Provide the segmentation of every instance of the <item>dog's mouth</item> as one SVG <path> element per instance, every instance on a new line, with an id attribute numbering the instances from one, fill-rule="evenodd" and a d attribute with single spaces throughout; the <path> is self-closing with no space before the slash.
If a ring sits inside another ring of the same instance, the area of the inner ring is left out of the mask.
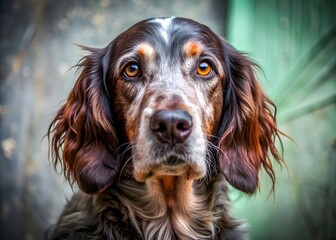
<path id="1" fill-rule="evenodd" d="M 202 178 L 204 174 L 196 163 L 191 163 L 182 158 L 177 157 L 175 156 L 171 156 L 161 163 L 152 164 L 143 169 L 135 169 L 134 173 L 137 181 L 143 182 L 149 179 L 157 178 L 158 179 L 168 179 L 168 183 L 173 179 L 183 176 L 187 180 L 192 180 Z"/>

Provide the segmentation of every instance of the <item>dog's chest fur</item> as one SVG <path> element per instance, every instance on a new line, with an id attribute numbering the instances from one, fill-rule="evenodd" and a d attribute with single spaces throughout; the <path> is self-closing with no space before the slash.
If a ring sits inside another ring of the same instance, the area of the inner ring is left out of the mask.
<path id="1" fill-rule="evenodd" d="M 78 235 L 87 237 L 91 239 L 136 239 L 134 240 L 164 239 L 244 239 L 242 233 L 245 232 L 244 224 L 228 217 L 227 207 L 228 205 L 227 190 L 225 186 L 225 181 L 222 175 L 218 175 L 208 183 L 203 182 L 195 183 L 193 187 L 193 198 L 186 201 L 185 206 L 169 206 L 165 200 L 165 196 L 160 196 L 156 193 L 150 192 L 152 187 L 144 184 L 140 184 L 132 180 L 127 180 L 120 182 L 120 185 L 113 188 L 108 189 L 105 193 L 93 196 L 79 193 L 69 202 L 64 211 L 60 223 L 65 224 L 67 228 L 71 227 Z M 61 227 L 56 231 L 59 237 L 66 236 L 63 234 L 70 234 L 61 231 Z M 218 232 L 223 228 L 226 232 Z M 76 235 L 72 236 L 66 235 L 75 239 Z"/>

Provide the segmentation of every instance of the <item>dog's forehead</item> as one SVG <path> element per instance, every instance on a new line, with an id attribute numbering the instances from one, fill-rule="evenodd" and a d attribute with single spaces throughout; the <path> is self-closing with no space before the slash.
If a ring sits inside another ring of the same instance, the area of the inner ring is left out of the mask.
<path id="1" fill-rule="evenodd" d="M 156 23 L 157 23 L 161 24 L 164 28 L 168 28 L 169 26 L 176 17 L 172 16 L 173 17 L 159 18 L 154 18 L 147 20 L 147 22 Z"/>
<path id="2" fill-rule="evenodd" d="M 156 18 L 146 21 L 146 24 L 148 24 L 149 31 L 157 37 L 163 39 L 165 44 L 169 46 L 175 47 L 179 43 L 184 43 L 191 38 L 195 39 L 204 40 L 210 35 L 214 35 L 212 31 L 208 27 L 193 20 L 184 18 L 172 17 L 167 18 Z"/>
<path id="3" fill-rule="evenodd" d="M 156 18 L 148 20 L 147 22 L 150 23 L 158 24 L 160 27 L 157 28 L 159 32 L 163 38 L 166 43 L 170 42 L 169 41 L 169 29 L 172 24 L 175 17 L 171 17 L 167 18 Z"/>
<path id="4" fill-rule="evenodd" d="M 163 68 L 167 68 L 167 66 L 174 66 L 178 63 L 184 63 L 186 67 L 191 67 L 201 57 L 207 56 L 217 63 L 222 59 L 222 40 L 207 26 L 190 19 L 173 17 L 167 18 L 156 18 L 140 21 L 119 35 L 111 44 L 112 60 L 114 69 L 119 70 L 125 66 L 124 64 L 131 62 L 140 62 L 159 67 L 158 63 Z"/>
<path id="5" fill-rule="evenodd" d="M 206 26 L 190 19 L 174 17 L 169 17 L 165 18 L 154 18 L 142 21 L 137 23 L 121 34 L 117 37 L 118 47 L 125 47 L 125 49 L 131 49 L 144 42 L 152 45 L 155 49 L 159 49 L 162 52 L 174 53 L 171 51 L 177 51 L 183 47 L 191 39 L 205 45 L 203 46 L 215 47 L 215 43 L 218 42 L 218 37 Z"/>

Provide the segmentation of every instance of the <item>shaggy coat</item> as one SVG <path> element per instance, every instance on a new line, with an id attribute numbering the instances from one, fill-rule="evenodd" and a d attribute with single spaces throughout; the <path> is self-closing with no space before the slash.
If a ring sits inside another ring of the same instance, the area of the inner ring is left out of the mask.
<path id="1" fill-rule="evenodd" d="M 281 164 L 282 159 L 273 143 L 279 134 L 275 118 L 275 106 L 265 95 L 257 81 L 255 73 L 256 65 L 206 26 L 189 19 L 171 17 L 151 19 L 139 22 L 115 38 L 106 48 L 98 49 L 82 47 L 91 53 L 79 62 L 80 74 L 65 103 L 58 112 L 49 129 L 52 158 L 55 167 L 61 166 L 65 177 L 71 185 L 77 184 L 81 191 L 70 200 L 60 218 L 48 234 L 48 239 L 133 239 L 168 239 L 246 239 L 246 230 L 242 223 L 229 215 L 228 184 L 249 195 L 254 193 L 259 185 L 259 173 L 262 167 L 274 182 L 275 178 L 270 157 Z"/>

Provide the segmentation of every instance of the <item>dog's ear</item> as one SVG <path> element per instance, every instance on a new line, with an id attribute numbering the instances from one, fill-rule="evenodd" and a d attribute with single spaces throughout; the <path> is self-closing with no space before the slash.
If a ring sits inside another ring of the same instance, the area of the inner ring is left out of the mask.
<path id="1" fill-rule="evenodd" d="M 107 188 L 113 181 L 119 169 L 119 163 L 115 157 L 115 152 L 118 146 L 117 134 L 113 122 L 106 77 L 109 68 L 110 58 L 109 48 L 99 49 L 95 49 L 83 47 L 86 50 L 90 51 L 90 54 L 82 59 L 77 66 L 81 72 L 65 103 L 58 112 L 49 128 L 48 135 L 51 139 L 51 155 L 55 167 L 60 164 L 67 180 L 72 184 L 76 182 L 82 191 L 89 193 L 93 193 L 100 192 Z"/>
<path id="2" fill-rule="evenodd" d="M 219 164 L 228 182 L 236 188 L 246 193 L 251 194 L 255 192 L 259 185 L 259 172 L 262 166 L 271 178 L 274 186 L 275 177 L 270 158 L 271 154 L 278 162 L 282 162 L 282 158 L 275 146 L 274 140 L 279 134 L 276 124 L 275 115 L 275 106 L 263 92 L 257 81 L 255 73 L 256 64 L 244 55 L 236 50 L 226 42 L 223 41 L 223 48 L 225 76 L 223 80 L 223 107 L 221 119 L 221 125 L 218 134 L 219 139 L 218 146 L 221 150 L 218 154 Z"/>

